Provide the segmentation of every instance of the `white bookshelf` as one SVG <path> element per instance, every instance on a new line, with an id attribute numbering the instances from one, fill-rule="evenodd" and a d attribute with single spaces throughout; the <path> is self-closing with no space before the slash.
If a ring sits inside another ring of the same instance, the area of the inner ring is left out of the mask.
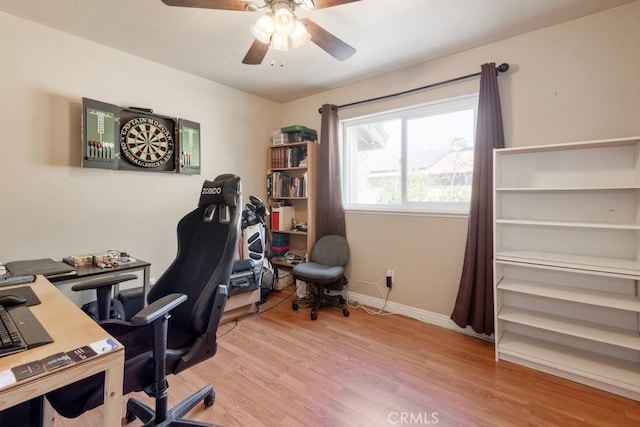
<path id="1" fill-rule="evenodd" d="M 513 362 L 602 389 L 637 400 L 637 396 L 640 395 L 640 365 L 636 362 L 627 361 L 601 354 L 582 350 L 569 346 L 506 331 L 502 337 L 501 350 L 501 359 Z"/>
<path id="2" fill-rule="evenodd" d="M 615 274 L 625 274 L 633 277 L 637 276 L 640 265 L 638 261 L 627 259 L 612 258 L 592 256 L 578 255 L 561 252 L 551 252 L 519 250 L 502 248 L 501 250 L 496 251 L 496 259 L 527 263 L 542 263 L 551 266 L 563 267 L 588 270 L 599 271 Z"/>
<path id="3" fill-rule="evenodd" d="M 588 289 L 534 282 L 510 278 L 503 278 L 498 285 L 497 288 L 501 291 L 511 292 L 532 295 L 547 298 L 616 309 L 640 312 L 640 300 L 634 295 L 626 295 L 604 291 L 596 291 Z"/>
<path id="4" fill-rule="evenodd" d="M 626 138 L 530 147 L 499 149 L 494 151 L 494 287 L 496 338 L 496 360 L 507 360 L 639 400 L 640 392 L 640 137 Z"/>

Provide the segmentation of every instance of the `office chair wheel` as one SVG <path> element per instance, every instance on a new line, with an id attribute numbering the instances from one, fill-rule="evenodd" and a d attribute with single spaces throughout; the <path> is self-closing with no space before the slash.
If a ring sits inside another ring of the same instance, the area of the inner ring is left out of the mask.
<path id="1" fill-rule="evenodd" d="M 318 320 L 317 319 L 318 316 L 316 311 L 311 311 L 311 315 L 310 316 L 312 321 Z"/>
<path id="2" fill-rule="evenodd" d="M 343 316 L 348 317 L 350 313 L 349 312 L 347 308 L 346 307 L 342 309 Z"/>
<path id="3" fill-rule="evenodd" d="M 211 392 L 213 393 L 206 395 L 204 399 L 204 404 L 205 408 L 208 408 L 214 405 L 215 401 L 215 392 Z"/>
<path id="4" fill-rule="evenodd" d="M 292 306 L 293 310 L 297 311 L 299 309 L 299 305 L 294 301 L 293 303 L 292 301 Z"/>

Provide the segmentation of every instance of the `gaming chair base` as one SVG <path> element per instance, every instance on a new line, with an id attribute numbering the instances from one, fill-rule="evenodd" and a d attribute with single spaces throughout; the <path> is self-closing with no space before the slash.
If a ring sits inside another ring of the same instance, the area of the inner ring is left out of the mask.
<path id="1" fill-rule="evenodd" d="M 181 418 L 195 407 L 199 402 L 204 401 L 205 408 L 213 405 L 215 400 L 215 393 L 211 385 L 207 385 L 199 391 L 190 396 L 168 411 L 165 421 L 155 421 L 156 415 L 154 409 L 131 397 L 127 402 L 126 417 L 127 424 L 137 418 L 143 422 L 145 427 L 158 426 L 166 427 L 171 426 L 199 426 L 214 427 L 213 424 L 197 421 L 183 419 Z"/>

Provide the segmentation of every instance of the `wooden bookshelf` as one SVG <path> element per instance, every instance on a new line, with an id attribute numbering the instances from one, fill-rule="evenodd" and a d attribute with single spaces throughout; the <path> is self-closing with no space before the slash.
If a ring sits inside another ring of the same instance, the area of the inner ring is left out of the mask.
<path id="1" fill-rule="evenodd" d="M 316 240 L 315 219 L 318 151 L 319 143 L 306 141 L 277 145 L 269 147 L 267 187 L 269 205 L 271 210 L 279 204 L 285 204 L 293 207 L 295 211 L 295 224 L 306 225 L 306 232 L 298 229 L 287 229 L 271 230 L 272 236 L 280 233 L 289 237 L 289 249 L 308 256 Z M 274 264 L 293 268 L 294 264 L 276 258 L 272 260 Z M 288 183 L 289 188 L 281 188 Z"/>

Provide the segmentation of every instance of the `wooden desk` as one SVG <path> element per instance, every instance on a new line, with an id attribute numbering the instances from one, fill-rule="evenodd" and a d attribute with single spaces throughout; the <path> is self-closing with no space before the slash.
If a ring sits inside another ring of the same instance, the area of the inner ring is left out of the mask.
<path id="1" fill-rule="evenodd" d="M 39 360 L 60 352 L 66 352 L 112 337 L 42 276 L 37 276 L 37 280 L 29 285 L 43 303 L 29 307 L 55 342 L 0 358 L 0 371 Z M 12 384 L 0 389 L 0 411 L 99 372 L 105 372 L 105 392 L 104 425 L 108 427 L 120 425 L 122 416 L 122 398 L 124 367 L 124 348 L 119 342 L 117 349 L 97 355 L 81 362 L 69 364 L 52 371 L 46 372 Z"/>

